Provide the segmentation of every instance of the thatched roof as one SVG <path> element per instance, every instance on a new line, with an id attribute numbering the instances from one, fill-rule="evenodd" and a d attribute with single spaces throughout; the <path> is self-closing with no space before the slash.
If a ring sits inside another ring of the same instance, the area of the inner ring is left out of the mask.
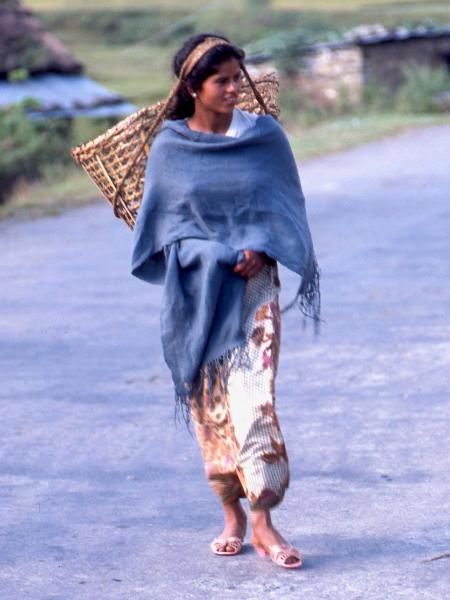
<path id="1" fill-rule="evenodd" d="M 82 72 L 82 66 L 56 38 L 46 32 L 41 22 L 32 12 L 25 8 L 19 0 L 0 0 L 0 77 L 6 77 L 8 73 L 17 69 L 26 69 L 30 74 L 57 73 L 67 73 L 73 74 Z"/>

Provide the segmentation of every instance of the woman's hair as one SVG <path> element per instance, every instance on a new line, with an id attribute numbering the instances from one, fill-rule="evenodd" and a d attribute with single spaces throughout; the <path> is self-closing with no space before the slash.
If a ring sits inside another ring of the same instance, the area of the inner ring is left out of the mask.
<path id="1" fill-rule="evenodd" d="M 201 33 L 188 38 L 180 49 L 173 58 L 172 67 L 174 73 L 178 78 L 183 64 L 193 49 L 207 38 L 212 37 L 219 38 L 224 40 L 224 45 L 215 46 L 205 53 L 182 83 L 181 84 L 167 115 L 168 119 L 180 119 L 192 116 L 195 110 L 195 103 L 189 90 L 194 91 L 198 91 L 201 87 L 203 82 L 210 76 L 218 72 L 219 66 L 224 62 L 233 58 L 241 62 L 245 55 L 244 51 L 237 47 L 231 44 L 225 36 L 208 33 Z"/>

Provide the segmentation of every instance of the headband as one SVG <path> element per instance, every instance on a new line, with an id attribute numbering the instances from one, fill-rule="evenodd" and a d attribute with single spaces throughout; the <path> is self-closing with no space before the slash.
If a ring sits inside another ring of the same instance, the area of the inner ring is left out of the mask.
<path id="1" fill-rule="evenodd" d="M 204 55 L 214 47 L 221 46 L 234 47 L 222 38 L 212 37 L 208 37 L 194 48 L 184 61 L 180 71 L 179 80 L 183 79 L 189 74 Z"/>

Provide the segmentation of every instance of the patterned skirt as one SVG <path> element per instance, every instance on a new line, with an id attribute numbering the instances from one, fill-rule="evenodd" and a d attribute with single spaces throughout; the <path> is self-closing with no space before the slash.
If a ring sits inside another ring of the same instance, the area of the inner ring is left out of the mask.
<path id="1" fill-rule="evenodd" d="M 191 399 L 191 413 L 204 462 L 206 475 L 212 487 L 225 504 L 246 496 L 252 509 L 271 508 L 281 502 L 289 482 L 289 470 L 287 454 L 275 409 L 275 379 L 278 366 L 280 339 L 279 281 L 276 266 L 266 265 L 258 275 L 247 281 L 244 297 L 244 328 L 246 335 L 245 353 L 248 359 L 243 364 L 231 366 L 225 389 L 220 377 L 205 383 Z"/>

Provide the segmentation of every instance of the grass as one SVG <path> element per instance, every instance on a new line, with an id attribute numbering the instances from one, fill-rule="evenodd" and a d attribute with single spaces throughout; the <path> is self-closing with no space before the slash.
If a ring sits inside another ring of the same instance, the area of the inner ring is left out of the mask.
<path id="1" fill-rule="evenodd" d="M 411 23 L 423 17 L 435 18 L 441 26 L 450 22 L 450 1 L 425 3 L 408 0 L 302 0 L 272 0 L 274 11 L 269 20 L 253 18 L 242 12 L 245 0 L 227 0 L 212 2 L 205 0 L 128 0 L 98 0 L 94 3 L 83 0 L 27 0 L 27 5 L 41 14 L 48 28 L 85 64 L 87 74 L 105 86 L 122 94 L 140 107 L 164 98 L 171 87 L 170 61 L 175 50 L 188 33 L 181 31 L 166 38 L 165 43 L 153 39 L 155 34 L 170 28 L 172 24 L 193 15 L 196 19 L 189 21 L 194 31 L 223 29 L 241 45 L 275 32 L 303 26 L 342 31 L 357 24 L 379 22 L 386 24 Z M 304 118 L 290 115 L 286 126 L 296 158 L 303 160 L 353 147 L 412 128 L 449 122 L 448 117 L 436 115 L 418 115 L 383 112 L 365 113 L 360 109 L 347 116 L 331 116 L 315 124 L 306 124 Z M 55 214 L 66 207 L 77 206 L 98 200 L 99 194 L 84 172 L 74 165 L 47 172 L 42 182 L 19 185 L 7 204 L 0 206 L 0 218 Z M 76 121 L 73 141 L 80 143 L 94 137 L 108 126 L 104 123 Z"/>
<path id="2" fill-rule="evenodd" d="M 424 4 L 431 5 L 425 8 L 444 10 L 449 10 L 450 6 L 448 0 L 443 0 L 434 2 L 426 3 L 421 0 L 397 0 L 394 2 L 391 0 L 339 0 L 339 3 L 334 0 L 273 0 L 273 8 L 285 10 L 322 10 L 334 12 L 358 10 L 372 10 L 377 7 L 387 8 L 389 10 L 396 7 L 400 7 L 403 11 L 413 9 L 420 7 L 424 9 Z"/>
<path id="3" fill-rule="evenodd" d="M 191 10 L 204 7 L 212 3 L 205 0 L 163 0 L 126 0 L 97 0 L 93 3 L 86 0 L 27 0 L 26 5 L 35 11 L 66 11 L 70 12 L 89 11 L 94 11 L 106 9 L 112 10 L 135 9 L 142 9 L 146 10 L 162 8 L 167 9 L 182 9 Z M 239 0 L 227 0 L 227 4 L 231 5 L 235 4 L 240 5 L 243 3 Z"/>
<path id="4" fill-rule="evenodd" d="M 172 51 L 168 47 L 152 46 L 145 45 L 124 47 L 107 45 L 102 43 L 85 44 L 79 42 L 71 44 L 71 49 L 84 64 L 88 65 L 87 74 L 94 79 L 108 88 L 121 93 L 140 107 L 163 99 L 169 91 L 172 81 L 170 73 L 170 63 Z"/>
<path id="5" fill-rule="evenodd" d="M 160 0 L 129 0 L 125 3 L 121 0 L 98 0 L 94 3 L 86 0 L 27 0 L 27 6 L 37 11 L 91 11 L 105 9 L 117 10 L 124 9 L 151 9 L 163 7 L 167 9 L 183 9 L 190 10 L 205 7 L 213 3 L 206 0 L 164 0 L 163 4 Z M 408 10 L 411 6 L 424 4 L 422 0 L 364 0 L 323 0 L 273 0 L 272 7 L 276 9 L 303 10 L 317 9 L 331 11 L 352 10 L 377 6 L 394 5 L 407 5 Z M 224 0 L 215 3 L 241 8 L 245 6 L 245 0 Z M 438 6 L 444 8 L 449 6 L 449 1 L 444 0 L 427 3 L 433 6 Z"/>
<path id="6" fill-rule="evenodd" d="M 48 172 L 40 182 L 31 183 L 23 182 L 18 185 L 13 193 L 5 204 L 0 204 L 0 219 L 13 218 L 34 218 L 59 214 L 62 210 L 91 203 L 99 199 L 99 193 L 95 186 L 82 170 L 74 165 L 63 168 L 59 167 L 56 171 Z"/>
<path id="7" fill-rule="evenodd" d="M 450 118 L 439 115 L 402 115 L 395 113 L 339 117 L 310 127 L 304 127 L 292 123 L 287 129 L 291 144 L 297 160 L 302 161 L 330 153 L 345 150 L 372 141 L 408 130 L 412 128 L 450 123 Z M 59 214 L 66 209 L 85 205 L 94 202 L 103 201 L 97 189 L 84 172 L 74 165 L 47 174 L 42 182 L 31 184 L 21 183 L 6 205 L 0 205 L 0 219 L 11 218 L 33 218 Z"/>
<path id="8" fill-rule="evenodd" d="M 450 117 L 441 115 L 421 115 L 390 113 L 368 113 L 370 114 L 352 115 L 340 117 L 308 127 L 293 124 L 287 128 L 294 154 L 298 160 L 310 159 L 321 155 L 344 150 L 385 137 L 391 136 L 413 128 L 444 124 L 450 124 Z"/>
<path id="9" fill-rule="evenodd" d="M 280 11 L 296 12 L 301 11 L 308 12 L 313 11 L 338 15 L 342 13 L 359 13 L 360 18 L 368 17 L 372 14 L 379 14 L 381 19 L 387 18 L 389 14 L 396 15 L 424 16 L 449 18 L 450 12 L 450 2 L 446 0 L 427 2 L 420 0 L 341 0 L 337 2 L 333 0 L 272 0 L 272 9 Z M 136 10 L 144 11 L 161 10 L 180 10 L 189 13 L 201 10 L 207 11 L 215 7 L 224 10 L 242 10 L 245 6 L 245 0 L 176 0 L 129 0 L 125 2 L 121 0 L 98 0 L 91 2 L 84 0 L 27 0 L 27 6 L 36 11 L 43 13 L 61 12 L 74 13 L 91 13 L 104 10 L 111 11 Z"/>

